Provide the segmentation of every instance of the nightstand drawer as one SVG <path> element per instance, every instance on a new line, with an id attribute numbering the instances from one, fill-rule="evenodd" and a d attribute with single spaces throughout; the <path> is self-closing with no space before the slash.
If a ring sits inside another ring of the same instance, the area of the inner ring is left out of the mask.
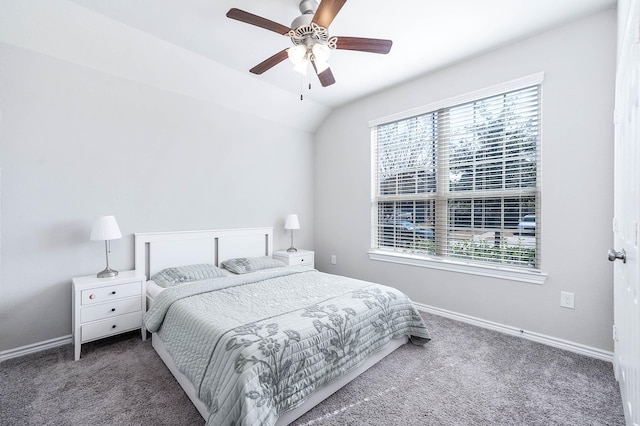
<path id="1" fill-rule="evenodd" d="M 273 258 L 279 260 L 283 262 L 289 266 L 297 266 L 310 269 L 314 268 L 314 251 L 306 250 L 299 250 L 296 252 L 290 252 L 282 250 L 280 251 L 273 251 Z"/>
<path id="2" fill-rule="evenodd" d="M 299 255 L 291 255 L 289 258 L 289 265 L 294 266 L 309 266 L 313 264 L 314 260 L 314 256 L 311 254 L 305 255 L 301 254 Z"/>
<path id="3" fill-rule="evenodd" d="M 92 305 L 82 308 L 81 313 L 81 322 L 84 323 L 101 319 L 103 319 L 138 311 L 141 311 L 142 307 L 142 297 L 135 297 L 133 298 L 125 299 L 123 300 L 119 299 L 112 302 Z"/>
<path id="4" fill-rule="evenodd" d="M 131 329 L 141 328 L 142 324 L 142 312 L 141 311 L 119 316 L 113 318 L 102 320 L 87 324 L 81 325 L 82 342 L 93 340 L 114 334 L 118 334 Z"/>
<path id="5" fill-rule="evenodd" d="M 111 300 L 134 296 L 141 295 L 141 286 L 139 281 L 127 283 L 116 285 L 82 290 L 81 295 L 82 305 L 104 302 Z"/>

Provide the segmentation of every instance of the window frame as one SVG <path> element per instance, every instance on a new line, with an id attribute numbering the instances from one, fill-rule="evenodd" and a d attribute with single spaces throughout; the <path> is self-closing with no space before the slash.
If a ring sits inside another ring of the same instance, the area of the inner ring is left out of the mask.
<path id="1" fill-rule="evenodd" d="M 469 274 L 537 284 L 543 284 L 548 276 L 541 269 L 541 260 L 536 268 L 526 268 L 505 264 L 485 262 L 433 255 L 429 254 L 408 253 L 372 248 L 368 252 L 369 259 L 374 260 Z M 369 121 L 369 127 L 373 129 L 377 126 L 453 107 L 482 99 L 533 86 L 542 85 L 545 73 L 541 72 L 436 102 Z M 372 181 L 371 196 L 372 207 L 371 240 L 371 248 L 377 238 L 377 210 L 374 206 L 376 199 L 377 182 L 374 182 L 378 165 L 376 156 L 372 151 L 371 158 Z M 538 172 L 537 197 L 541 196 L 539 190 L 541 185 L 540 172 Z M 542 93 L 540 93 L 538 109 L 542 109 Z M 541 244 L 537 243 L 538 250 Z"/>

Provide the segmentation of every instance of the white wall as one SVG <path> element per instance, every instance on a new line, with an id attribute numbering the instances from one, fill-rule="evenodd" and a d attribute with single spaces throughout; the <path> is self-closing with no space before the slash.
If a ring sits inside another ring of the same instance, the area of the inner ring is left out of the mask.
<path id="1" fill-rule="evenodd" d="M 316 133 L 315 170 L 316 265 L 321 270 L 392 285 L 406 292 L 416 302 L 606 350 L 612 350 L 611 327 L 613 323 L 612 288 L 612 268 L 605 255 L 612 242 L 611 221 L 613 214 L 613 127 L 612 120 L 615 68 L 616 13 L 612 9 L 499 49 L 333 111 Z M 542 254 L 542 270 L 550 275 L 544 286 L 368 260 L 366 252 L 370 245 L 370 135 L 367 121 L 535 73 L 544 71 L 542 114 Z M 560 290 L 575 293 L 575 310 L 570 310 L 559 306 Z M 338 265 L 330 265 L 331 254 L 337 255 Z"/>
<path id="2" fill-rule="evenodd" d="M 288 234 L 282 229 L 286 213 L 298 212 L 303 229 L 295 234 L 298 246 L 313 248 L 313 145 L 312 134 L 220 106 L 221 102 L 212 102 L 127 80 L 7 44 L 0 44 L 0 112 L 1 206 L 0 351 L 71 334 L 71 277 L 94 274 L 105 267 L 103 243 L 88 241 L 94 215 L 115 214 L 124 237 L 112 243 L 111 267 L 121 270 L 133 268 L 133 232 L 263 226 L 274 226 L 275 249 L 288 247 Z"/>

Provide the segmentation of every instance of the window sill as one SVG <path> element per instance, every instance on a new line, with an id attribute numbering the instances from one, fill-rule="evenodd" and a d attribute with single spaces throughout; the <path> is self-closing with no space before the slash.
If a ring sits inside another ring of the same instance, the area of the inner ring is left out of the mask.
<path id="1" fill-rule="evenodd" d="M 431 257 L 420 256 L 411 254 L 391 252 L 380 250 L 369 250 L 368 255 L 370 260 L 374 260 L 428 268 L 468 274 L 523 282 L 541 285 L 547 280 L 547 274 L 541 272 L 493 265 L 489 266 L 475 264 L 458 260 L 442 259 Z"/>

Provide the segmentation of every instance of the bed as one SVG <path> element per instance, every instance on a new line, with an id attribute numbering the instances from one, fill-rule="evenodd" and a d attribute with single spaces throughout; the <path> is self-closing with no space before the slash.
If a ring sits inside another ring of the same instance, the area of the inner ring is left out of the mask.
<path id="1" fill-rule="evenodd" d="M 144 317 L 145 325 L 152 333 L 152 345 L 209 425 L 228 424 L 244 425 L 267 424 L 287 425 L 406 342 L 423 345 L 430 339 L 428 331 L 414 306 L 407 297 L 396 289 L 358 280 L 327 274 L 311 269 L 280 265 L 271 258 L 273 250 L 273 228 L 253 228 L 135 234 L 135 269 L 144 272 L 148 279 L 147 305 L 149 309 Z"/>

